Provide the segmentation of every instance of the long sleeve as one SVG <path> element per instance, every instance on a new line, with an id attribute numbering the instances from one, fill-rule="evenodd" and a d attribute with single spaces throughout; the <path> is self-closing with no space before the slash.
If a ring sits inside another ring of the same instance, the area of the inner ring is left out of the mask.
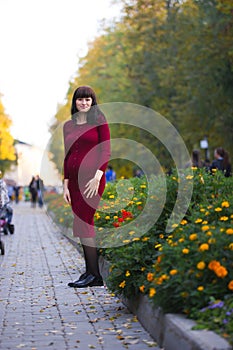
<path id="1" fill-rule="evenodd" d="M 63 129 L 63 133 L 64 149 L 64 153 L 63 170 L 63 175 L 64 179 L 69 179 L 69 174 L 67 165 L 67 161 L 69 153 L 68 147 L 66 139 L 67 133 L 66 128 L 66 124 L 64 124 Z"/>
<path id="2" fill-rule="evenodd" d="M 104 172 L 105 172 L 108 163 L 111 155 L 110 138 L 110 132 L 108 124 L 104 118 L 104 122 L 101 122 L 101 125 L 98 126 L 99 140 L 99 153 L 100 155 L 98 165 L 98 169 Z"/>

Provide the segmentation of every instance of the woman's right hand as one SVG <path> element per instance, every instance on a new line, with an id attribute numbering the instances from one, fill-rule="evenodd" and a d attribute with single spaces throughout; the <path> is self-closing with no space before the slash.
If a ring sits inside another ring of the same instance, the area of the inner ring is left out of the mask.
<path id="1" fill-rule="evenodd" d="M 66 202 L 67 203 L 71 205 L 71 200 L 70 193 L 68 187 L 68 181 L 66 178 L 64 181 L 64 184 L 63 197 Z"/>

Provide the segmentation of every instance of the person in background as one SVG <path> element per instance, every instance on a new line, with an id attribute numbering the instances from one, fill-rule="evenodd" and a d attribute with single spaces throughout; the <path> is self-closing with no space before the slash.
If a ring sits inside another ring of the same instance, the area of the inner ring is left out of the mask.
<path id="1" fill-rule="evenodd" d="M 214 154 L 215 159 L 212 162 L 210 166 L 210 171 L 214 170 L 212 169 L 217 169 L 222 171 L 224 173 L 225 177 L 230 177 L 232 174 L 231 164 L 229 160 L 229 156 L 228 152 L 221 147 L 219 147 L 215 149 Z"/>
<path id="2" fill-rule="evenodd" d="M 32 178 L 29 184 L 29 189 L 31 196 L 31 207 L 35 208 L 36 207 L 37 197 L 37 182 L 35 177 L 33 175 Z"/>
<path id="3" fill-rule="evenodd" d="M 44 186 L 43 181 L 40 177 L 39 175 L 36 175 L 35 179 L 37 184 L 37 196 L 39 207 L 42 208 L 44 203 L 43 204 L 43 200 Z"/>
<path id="4" fill-rule="evenodd" d="M 116 174 L 111 165 L 108 165 L 108 166 L 105 173 L 106 181 L 106 182 L 115 181 L 116 179 Z"/>
<path id="5" fill-rule="evenodd" d="M 5 182 L 2 177 L 3 175 L 1 169 L 0 172 L 0 209 L 2 209 L 5 205 L 6 207 L 6 216 L 8 228 L 12 234 L 13 230 L 13 226 L 15 226 L 11 224 L 13 215 L 13 210 L 9 203 L 10 203 L 10 199 L 8 195 L 8 191 L 7 186 Z"/>
<path id="6" fill-rule="evenodd" d="M 73 233 L 74 237 L 79 237 L 84 253 L 86 270 L 76 281 L 67 283 L 69 287 L 80 288 L 84 288 L 90 286 L 103 286 L 103 280 L 99 270 L 98 259 L 98 253 L 96 245 L 96 235 L 94 227 L 94 216 L 105 188 L 106 179 L 104 175 L 110 156 L 110 130 L 105 116 L 98 106 L 96 95 L 92 88 L 88 86 L 80 86 L 73 93 L 71 108 L 71 119 L 65 122 L 63 128 L 63 134 L 65 150 L 64 165 L 64 191 L 63 195 L 66 202 L 71 205 L 73 213 Z"/>

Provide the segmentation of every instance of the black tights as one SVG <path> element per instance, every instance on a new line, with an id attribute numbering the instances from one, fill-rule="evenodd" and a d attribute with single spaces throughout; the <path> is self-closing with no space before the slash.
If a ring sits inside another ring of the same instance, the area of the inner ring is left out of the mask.
<path id="1" fill-rule="evenodd" d="M 80 239 L 83 249 L 86 268 L 86 272 L 87 272 L 97 277 L 98 277 L 102 276 L 100 274 L 98 262 L 98 255 L 96 245 L 95 238 L 85 238 Z"/>

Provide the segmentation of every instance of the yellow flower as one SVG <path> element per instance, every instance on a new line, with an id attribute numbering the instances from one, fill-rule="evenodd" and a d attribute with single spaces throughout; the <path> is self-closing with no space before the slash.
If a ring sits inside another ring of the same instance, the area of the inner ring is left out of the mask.
<path id="1" fill-rule="evenodd" d="M 110 220 L 110 216 L 105 216 L 106 221 L 107 220 Z"/>
<path id="2" fill-rule="evenodd" d="M 206 234 L 208 236 L 212 236 L 212 232 L 211 231 L 207 231 Z"/>
<path id="3" fill-rule="evenodd" d="M 172 224 L 172 228 L 176 228 L 178 225 L 179 224 Z"/>
<path id="4" fill-rule="evenodd" d="M 130 230 L 129 235 L 133 235 L 135 232 L 136 231 L 131 231 Z"/>
<path id="5" fill-rule="evenodd" d="M 192 242 L 193 241 L 197 239 L 197 235 L 198 234 L 194 233 L 190 235 L 189 238 Z"/>
<path id="6" fill-rule="evenodd" d="M 224 207 L 228 208 L 230 205 L 228 201 L 223 201 L 222 203 L 222 207 Z"/>
<path id="7" fill-rule="evenodd" d="M 126 244 L 130 242 L 130 240 L 123 240 L 123 244 L 124 243 Z"/>
<path id="8" fill-rule="evenodd" d="M 187 174 L 186 179 L 192 179 L 194 177 L 192 175 L 188 175 Z"/>
<path id="9" fill-rule="evenodd" d="M 156 293 L 156 292 L 155 288 L 150 288 L 149 293 L 149 297 L 153 297 Z"/>
<path id="10" fill-rule="evenodd" d="M 64 220 L 65 219 L 61 218 L 60 217 L 59 222 L 63 222 Z"/>
<path id="11" fill-rule="evenodd" d="M 133 241 L 139 241 L 141 239 L 137 237 L 136 237 L 131 240 Z"/>
<path id="12" fill-rule="evenodd" d="M 144 237 L 143 236 L 142 241 L 146 241 L 149 240 L 149 237 Z"/>
<path id="13" fill-rule="evenodd" d="M 145 287 L 144 285 L 143 285 L 139 287 L 139 290 L 143 293 L 144 293 Z"/>
<path id="14" fill-rule="evenodd" d="M 198 291 L 203 291 L 204 289 L 204 287 L 202 286 L 200 286 L 198 287 L 197 288 Z"/>
<path id="15" fill-rule="evenodd" d="M 130 271 L 127 270 L 125 274 L 126 277 L 129 277 L 130 275 Z"/>
<path id="16" fill-rule="evenodd" d="M 233 280 L 231 280 L 228 285 L 228 289 L 232 291 L 233 291 Z"/>
<path id="17" fill-rule="evenodd" d="M 233 234 L 233 229 L 232 228 L 228 228 L 226 231 L 226 234 L 230 234 L 228 235 Z"/>
<path id="18" fill-rule="evenodd" d="M 204 179 L 201 175 L 200 177 L 200 181 L 203 185 L 205 183 Z"/>
<path id="19" fill-rule="evenodd" d="M 197 219 L 196 219 L 195 223 L 199 223 L 203 221 L 203 220 L 199 218 Z"/>
<path id="20" fill-rule="evenodd" d="M 136 202 L 136 205 L 141 205 L 142 203 L 143 202 L 140 201 Z"/>
<path id="21" fill-rule="evenodd" d="M 153 281 L 154 277 L 154 274 L 149 272 L 147 275 L 147 279 L 149 282 Z"/>
<path id="22" fill-rule="evenodd" d="M 114 220 L 118 219 L 118 216 L 114 216 L 114 218 L 113 216 Z"/>
<path id="23" fill-rule="evenodd" d="M 161 244 L 156 244 L 155 247 L 156 250 L 158 248 L 161 247 Z"/>
<path id="24" fill-rule="evenodd" d="M 205 269 L 206 265 L 205 262 L 201 261 L 197 264 L 197 268 L 200 270 L 201 270 Z"/>
<path id="25" fill-rule="evenodd" d="M 228 219 L 228 217 L 226 216 L 222 216 L 222 218 L 221 216 L 219 220 L 222 221 L 227 221 Z"/>
<path id="26" fill-rule="evenodd" d="M 193 170 L 197 170 L 198 168 L 194 166 L 192 166 L 191 169 Z"/>
<path id="27" fill-rule="evenodd" d="M 216 239 L 214 238 L 210 238 L 208 241 L 209 244 L 213 244 L 216 243 Z"/>
<path id="28" fill-rule="evenodd" d="M 142 185 L 144 184 L 140 185 L 141 188 L 146 188 L 146 185 Z"/>
<path id="29" fill-rule="evenodd" d="M 230 243 L 229 246 L 230 249 L 233 250 L 233 243 Z"/>
<path id="30" fill-rule="evenodd" d="M 170 275 L 174 275 L 177 274 L 178 271 L 175 269 L 171 269 L 173 270 L 170 270 L 169 274 L 170 272 Z"/>
<path id="31" fill-rule="evenodd" d="M 134 190 L 134 187 L 129 187 L 128 189 L 129 191 Z"/>
<path id="32" fill-rule="evenodd" d="M 209 245 L 206 243 L 204 243 L 200 245 L 199 250 L 202 251 L 209 250 Z"/>
<path id="33" fill-rule="evenodd" d="M 180 238 L 179 241 L 180 243 L 184 242 L 184 238 Z"/>
<path id="34" fill-rule="evenodd" d="M 217 213 L 218 212 L 222 211 L 222 208 L 220 207 L 218 207 L 214 209 Z"/>
<path id="35" fill-rule="evenodd" d="M 183 254 L 188 254 L 189 253 L 189 249 L 185 248 L 182 250 Z"/>
<path id="36" fill-rule="evenodd" d="M 145 267 L 141 267 L 141 271 L 144 271 L 146 268 Z"/>
<path id="37" fill-rule="evenodd" d="M 184 219 L 179 223 L 182 225 L 183 225 L 187 224 L 187 220 L 184 220 Z"/>
<path id="38" fill-rule="evenodd" d="M 208 221 L 203 221 L 202 224 L 204 225 L 208 224 Z"/>
<path id="39" fill-rule="evenodd" d="M 124 288 L 126 284 L 126 283 L 125 279 L 124 281 L 122 281 L 119 285 L 120 288 Z"/>
<path id="40" fill-rule="evenodd" d="M 208 231 L 209 230 L 209 226 L 208 225 L 204 225 L 203 227 L 202 225 L 202 231 Z"/>
<path id="41" fill-rule="evenodd" d="M 112 199 L 116 197 L 114 195 L 110 195 L 109 198 Z"/>

